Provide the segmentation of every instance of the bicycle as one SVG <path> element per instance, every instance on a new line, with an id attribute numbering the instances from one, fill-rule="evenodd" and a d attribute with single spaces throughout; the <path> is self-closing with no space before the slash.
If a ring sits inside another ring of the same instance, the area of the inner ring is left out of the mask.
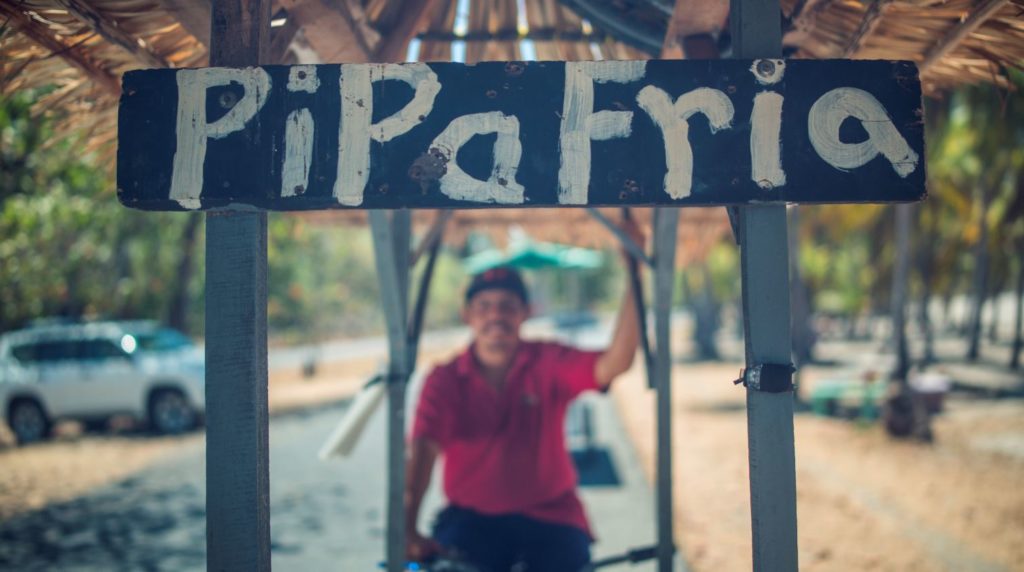
<path id="1" fill-rule="evenodd" d="M 407 562 L 405 570 L 409 572 L 482 572 L 478 567 L 456 555 L 443 555 L 430 561 L 422 562 Z M 592 562 L 582 567 L 578 572 L 593 572 L 598 569 L 615 564 L 626 563 L 635 564 L 656 558 L 657 546 L 648 546 L 629 550 L 622 554 L 603 558 Z M 516 564 L 511 568 L 510 572 L 530 572 L 525 564 L 521 562 Z M 386 564 L 382 562 L 378 565 L 382 569 L 386 568 Z"/>

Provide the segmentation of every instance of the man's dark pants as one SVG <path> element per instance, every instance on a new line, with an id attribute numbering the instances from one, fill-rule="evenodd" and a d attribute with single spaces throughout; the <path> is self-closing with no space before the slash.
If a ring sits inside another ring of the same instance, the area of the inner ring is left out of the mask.
<path id="1" fill-rule="evenodd" d="M 590 562 L 590 538 L 585 532 L 575 527 L 544 522 L 517 514 L 499 515 L 486 515 L 461 507 L 449 506 L 439 514 L 434 526 L 433 537 L 447 549 L 454 549 L 468 561 L 481 568 L 482 572 L 508 572 L 514 564 L 520 561 L 526 562 L 528 572 L 575 572 Z"/>

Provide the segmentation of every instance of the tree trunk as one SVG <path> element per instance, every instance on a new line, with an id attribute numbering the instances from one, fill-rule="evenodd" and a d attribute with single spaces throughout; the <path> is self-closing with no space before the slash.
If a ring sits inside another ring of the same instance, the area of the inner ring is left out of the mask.
<path id="1" fill-rule="evenodd" d="M 920 300 L 920 306 L 918 310 L 918 321 L 923 337 L 923 352 L 922 361 L 925 365 L 934 363 L 936 360 L 934 349 L 934 328 L 929 311 L 932 297 L 930 279 L 930 269 L 926 277 L 922 272 L 922 294 Z"/>
<path id="2" fill-rule="evenodd" d="M 974 276 L 974 289 L 975 301 L 968 330 L 969 346 L 966 358 L 969 362 L 974 362 L 978 359 L 982 324 L 982 312 L 987 294 L 988 282 L 988 235 L 987 218 L 990 202 L 987 190 L 982 189 L 982 197 L 981 210 L 979 220 L 980 229 L 978 242 L 976 246 Z"/>
<path id="3" fill-rule="evenodd" d="M 942 331 L 949 334 L 960 336 L 965 335 L 967 317 L 957 315 L 955 302 L 962 283 L 967 279 L 967 274 L 959 264 L 950 269 L 951 276 L 943 295 L 943 324 Z"/>
<path id="4" fill-rule="evenodd" d="M 892 292 L 892 314 L 894 341 L 897 353 L 897 366 L 892 378 L 893 383 L 897 384 L 897 389 L 886 402 L 884 414 L 885 425 L 890 435 L 898 437 L 912 437 L 929 442 L 932 438 L 929 414 L 921 399 L 912 389 L 908 381 L 909 361 L 905 328 L 905 306 L 909 260 L 909 238 L 912 209 L 912 205 L 902 204 L 896 207 L 896 237 Z"/>
<path id="5" fill-rule="evenodd" d="M 938 241 L 938 224 L 933 216 L 928 233 L 921 242 L 917 250 L 918 272 L 920 276 L 922 287 L 918 317 L 919 326 L 923 335 L 923 363 L 927 365 L 935 362 L 933 325 L 930 313 L 930 305 L 932 300 L 935 259 L 935 246 Z"/>
<path id="6" fill-rule="evenodd" d="M 892 290 L 892 304 L 893 344 L 897 354 L 897 360 L 896 369 L 893 373 L 893 379 L 904 388 L 909 370 L 909 355 L 907 346 L 905 316 L 906 312 L 906 300 L 909 264 L 909 239 L 912 205 L 901 204 L 896 206 L 895 231 L 896 240 Z"/>
<path id="7" fill-rule="evenodd" d="M 167 322 L 170 327 L 183 331 L 187 331 L 187 324 L 189 301 L 188 289 L 193 273 L 198 230 L 203 217 L 202 213 L 190 213 L 182 234 L 181 243 L 181 254 L 176 275 L 176 281 L 171 291 L 171 299 L 167 316 Z"/>
<path id="8" fill-rule="evenodd" d="M 790 287 L 791 322 L 792 326 L 791 331 L 793 354 L 797 366 L 813 361 L 814 332 L 810 323 L 810 305 L 808 293 L 806 286 L 802 279 L 799 264 L 799 207 L 795 205 L 786 209 L 789 219 L 787 227 L 788 235 Z"/>
<path id="9" fill-rule="evenodd" d="M 711 360 L 719 358 L 715 337 L 719 328 L 719 314 L 720 308 L 714 297 L 710 272 L 706 264 L 701 267 L 703 282 L 702 293 L 694 300 L 695 328 L 694 339 L 699 359 L 706 359 Z"/>
<path id="10" fill-rule="evenodd" d="M 1024 321 L 1024 240 L 1018 240 L 1016 249 L 1019 257 L 1018 272 L 1018 278 L 1016 292 L 1016 311 L 1013 342 L 1011 354 L 1010 368 L 1016 370 L 1020 368 L 1020 357 L 1024 340 L 1022 340 L 1022 321 Z"/>
<path id="11" fill-rule="evenodd" d="M 1004 274 L 1000 274 L 996 279 L 991 289 L 991 318 L 988 327 L 988 333 L 987 335 L 989 343 L 995 345 L 998 341 L 998 331 L 1000 323 L 1001 312 L 999 310 L 1001 295 L 1006 286 L 1008 276 Z M 994 267 L 999 267 L 998 262 Z"/>

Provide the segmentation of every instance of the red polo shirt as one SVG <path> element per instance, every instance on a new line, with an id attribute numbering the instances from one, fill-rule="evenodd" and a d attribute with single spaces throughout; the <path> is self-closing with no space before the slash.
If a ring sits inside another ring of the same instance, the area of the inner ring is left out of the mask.
<path id="1" fill-rule="evenodd" d="M 488 514 L 516 513 L 548 522 L 575 526 L 590 534 L 584 509 L 575 492 L 577 476 L 565 443 L 564 419 L 568 403 L 584 390 L 599 389 L 594 376 L 594 365 L 601 352 L 587 352 L 554 343 L 522 341 L 504 387 L 498 391 L 484 380 L 470 348 L 450 362 L 436 367 L 426 379 L 417 408 L 411 437 L 431 439 L 440 445 L 444 461 L 444 491 L 451 504 Z"/>

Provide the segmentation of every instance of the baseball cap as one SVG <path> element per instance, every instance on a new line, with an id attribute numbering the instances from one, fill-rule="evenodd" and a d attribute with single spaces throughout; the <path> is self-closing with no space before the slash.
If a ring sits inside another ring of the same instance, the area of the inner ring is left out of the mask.
<path id="1" fill-rule="evenodd" d="M 497 267 L 486 270 L 474 275 L 466 291 L 465 302 L 467 303 L 479 292 L 490 289 L 503 289 L 511 292 L 519 297 L 525 305 L 529 303 L 527 290 L 520 274 L 514 269 L 510 267 Z"/>

